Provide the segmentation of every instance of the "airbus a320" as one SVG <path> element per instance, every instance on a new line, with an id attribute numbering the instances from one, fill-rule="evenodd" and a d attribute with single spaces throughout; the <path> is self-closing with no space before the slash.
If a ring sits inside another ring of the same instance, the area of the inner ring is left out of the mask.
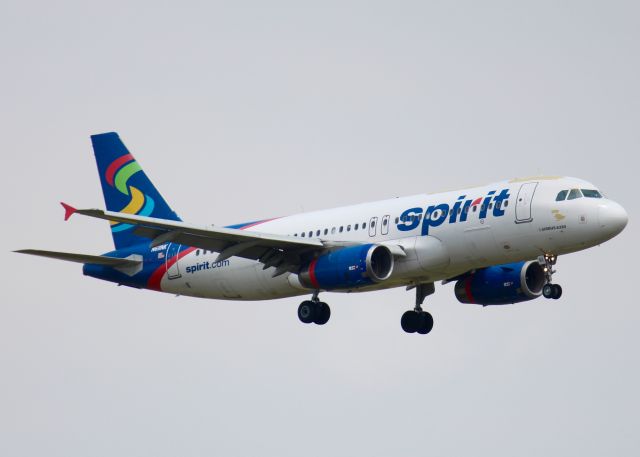
<path id="1" fill-rule="evenodd" d="M 30 249 L 17 252 L 82 263 L 84 275 L 126 286 L 188 296 L 229 300 L 267 300 L 304 295 L 310 296 L 298 306 L 298 318 L 305 324 L 325 325 L 332 315 L 329 305 L 320 299 L 320 292 L 366 292 L 402 286 L 415 291 L 414 305 L 400 317 L 404 332 L 426 334 L 433 329 L 433 317 L 423 309 L 424 299 L 435 291 L 435 283 L 453 283 L 457 300 L 486 306 L 517 303 L 538 298 L 559 299 L 563 288 L 552 280 L 558 256 L 584 250 L 603 243 L 619 234 L 629 221 L 623 206 L 604 196 L 596 186 L 584 180 L 568 177 L 537 177 L 507 180 L 483 186 L 441 193 L 416 195 L 219 227 L 186 223 L 172 210 L 115 132 L 91 136 L 107 210 L 77 209 L 64 203 L 66 221 L 73 213 L 109 221 L 115 249 L 100 256 Z"/>

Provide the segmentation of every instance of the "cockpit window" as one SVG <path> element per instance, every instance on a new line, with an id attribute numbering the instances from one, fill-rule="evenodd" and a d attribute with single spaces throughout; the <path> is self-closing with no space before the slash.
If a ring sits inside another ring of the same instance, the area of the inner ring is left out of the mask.
<path id="1" fill-rule="evenodd" d="M 556 201 L 564 201 L 569 191 L 567 190 L 563 190 L 559 192 L 556 198 Z"/>
<path id="2" fill-rule="evenodd" d="M 597 190 L 589 189 L 581 189 L 583 195 L 587 198 L 603 198 L 601 193 Z"/>
<path id="3" fill-rule="evenodd" d="M 570 200 L 575 199 L 583 197 L 582 196 L 580 189 L 571 189 L 568 196 L 568 200 Z"/>

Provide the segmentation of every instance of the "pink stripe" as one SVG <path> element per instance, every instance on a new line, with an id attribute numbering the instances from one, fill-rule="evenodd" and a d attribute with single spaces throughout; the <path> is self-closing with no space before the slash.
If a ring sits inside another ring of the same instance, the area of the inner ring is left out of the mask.
<path id="1" fill-rule="evenodd" d="M 238 229 L 240 230 L 244 230 L 258 225 L 276 220 L 280 218 L 281 217 L 277 217 L 269 219 L 260 221 L 259 221 L 249 224 Z"/>

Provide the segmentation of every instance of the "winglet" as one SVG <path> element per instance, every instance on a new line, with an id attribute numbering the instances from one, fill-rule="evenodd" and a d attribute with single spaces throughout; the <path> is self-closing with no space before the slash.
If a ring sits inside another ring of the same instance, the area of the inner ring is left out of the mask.
<path id="1" fill-rule="evenodd" d="M 67 221 L 77 210 L 77 209 L 63 202 L 60 202 L 64 209 L 65 209 L 65 213 L 64 220 Z"/>

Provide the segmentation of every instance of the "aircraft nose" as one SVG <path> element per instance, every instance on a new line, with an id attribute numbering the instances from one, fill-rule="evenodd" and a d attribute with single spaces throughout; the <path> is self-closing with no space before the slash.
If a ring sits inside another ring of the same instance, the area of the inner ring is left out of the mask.
<path id="1" fill-rule="evenodd" d="M 598 209 L 598 216 L 600 225 L 610 236 L 614 236 L 618 234 L 624 229 L 628 222 L 628 216 L 624 208 L 619 204 L 612 201 L 609 201 L 600 205 Z"/>

